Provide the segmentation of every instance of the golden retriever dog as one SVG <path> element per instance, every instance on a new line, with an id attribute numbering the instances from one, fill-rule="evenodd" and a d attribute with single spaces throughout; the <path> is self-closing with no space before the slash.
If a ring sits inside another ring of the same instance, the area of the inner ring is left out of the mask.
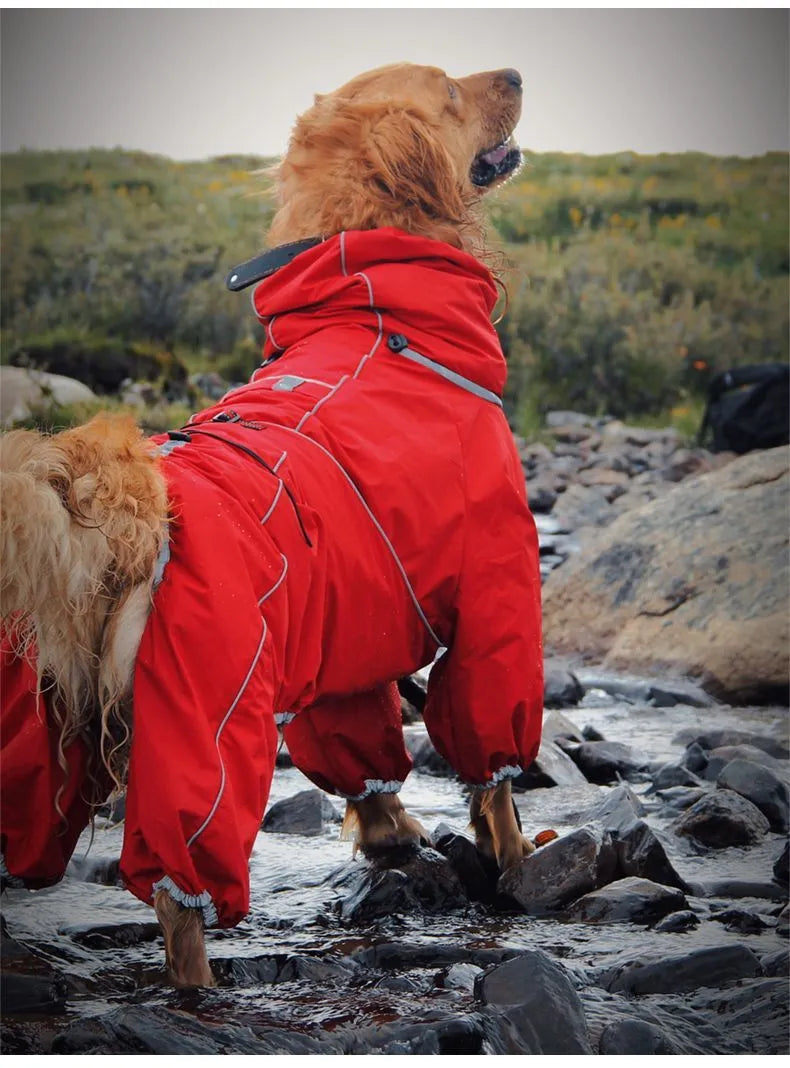
<path id="1" fill-rule="evenodd" d="M 112 788 L 126 786 L 133 733 L 132 686 L 138 649 L 154 600 L 154 577 L 172 510 L 162 459 L 126 418 L 98 417 L 87 426 L 48 436 L 23 430 L 6 434 L 2 443 L 2 614 L 5 633 L 16 654 L 33 662 L 59 737 L 60 764 L 79 739 L 89 750 L 90 810 L 105 801 Z M 297 120 L 286 155 L 275 170 L 278 205 L 267 240 L 270 248 L 310 239 L 387 227 L 440 242 L 484 260 L 488 257 L 481 204 L 483 195 L 506 179 L 520 165 L 520 152 L 511 138 L 521 110 L 521 77 L 510 68 L 457 79 L 434 67 L 399 64 L 364 73 L 331 94 L 316 97 L 314 105 Z M 204 914 L 159 887 L 153 901 L 163 930 L 169 974 L 176 985 L 210 985 L 213 981 L 204 946 Z M 471 819 L 478 847 L 506 869 L 534 847 L 521 833 L 507 778 L 473 794 Z M 426 838 L 418 822 L 407 815 L 395 792 L 381 792 L 347 802 L 346 827 L 354 827 L 362 851 Z"/>

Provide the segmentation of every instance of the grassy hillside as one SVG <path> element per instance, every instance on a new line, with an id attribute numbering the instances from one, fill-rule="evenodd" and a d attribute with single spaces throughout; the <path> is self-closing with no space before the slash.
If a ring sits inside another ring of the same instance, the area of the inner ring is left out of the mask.
<path id="1" fill-rule="evenodd" d="M 720 159 L 698 154 L 643 156 L 626 153 L 613 156 L 529 155 L 521 173 L 490 202 L 490 217 L 510 261 L 508 314 L 498 328 L 512 367 L 508 400 L 515 421 L 528 430 L 548 408 L 569 406 L 618 416 L 657 417 L 695 404 L 712 372 L 735 364 L 788 359 L 788 156 L 776 153 L 753 159 Z M 243 155 L 187 164 L 136 152 L 88 150 L 80 152 L 18 153 L 2 157 L 2 359 L 46 362 L 46 352 L 94 352 L 180 360 L 191 368 L 212 366 L 233 378 L 245 377 L 256 363 L 261 338 L 245 297 L 225 292 L 225 270 L 261 249 L 272 208 L 261 171 L 269 161 Z"/>

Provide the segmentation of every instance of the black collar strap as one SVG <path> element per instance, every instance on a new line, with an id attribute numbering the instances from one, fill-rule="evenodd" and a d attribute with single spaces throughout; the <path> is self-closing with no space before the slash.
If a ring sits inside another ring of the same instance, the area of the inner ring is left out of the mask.
<path id="1" fill-rule="evenodd" d="M 232 291 L 239 291 L 274 274 L 277 270 L 291 262 L 299 254 L 321 243 L 323 239 L 318 237 L 314 237 L 279 246 L 243 263 L 231 270 L 226 279 L 226 287 Z"/>

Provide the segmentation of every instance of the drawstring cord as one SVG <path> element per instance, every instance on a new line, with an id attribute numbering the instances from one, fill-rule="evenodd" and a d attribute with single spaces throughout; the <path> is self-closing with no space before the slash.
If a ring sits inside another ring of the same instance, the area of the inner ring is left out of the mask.
<path id="1" fill-rule="evenodd" d="M 190 426 L 178 431 L 171 431 L 167 434 L 171 440 L 190 442 L 192 435 L 197 434 L 212 438 L 231 446 L 244 453 L 254 460 L 268 472 L 278 478 L 277 472 L 257 453 L 252 449 L 238 442 L 215 433 Z M 293 507 L 301 532 L 308 547 L 313 547 L 304 525 L 297 502 L 292 492 L 283 479 L 279 479 Z M 247 425 L 254 429 L 261 429 L 260 427 L 249 424 L 241 424 Z"/>

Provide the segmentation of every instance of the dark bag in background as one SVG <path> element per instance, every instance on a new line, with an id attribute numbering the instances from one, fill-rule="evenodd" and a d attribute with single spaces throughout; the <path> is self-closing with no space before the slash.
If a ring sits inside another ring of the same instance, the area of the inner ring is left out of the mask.
<path id="1" fill-rule="evenodd" d="M 707 404 L 697 442 L 716 451 L 730 450 L 740 454 L 756 449 L 765 449 L 787 444 L 790 440 L 790 368 L 785 364 L 774 363 L 739 367 L 719 374 L 709 383 Z"/>

